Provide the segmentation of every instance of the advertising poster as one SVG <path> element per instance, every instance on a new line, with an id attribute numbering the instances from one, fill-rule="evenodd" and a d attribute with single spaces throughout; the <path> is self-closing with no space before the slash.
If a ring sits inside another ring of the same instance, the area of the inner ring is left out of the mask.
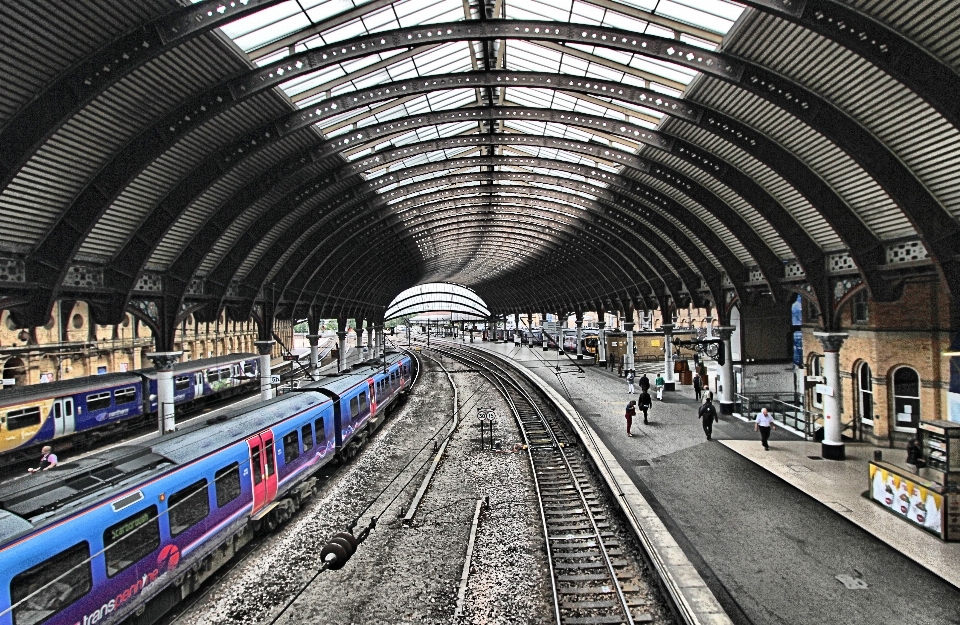
<path id="1" fill-rule="evenodd" d="M 870 463 L 869 467 L 871 488 L 869 497 L 881 505 L 912 523 L 943 538 L 943 496 L 906 478 Z"/>

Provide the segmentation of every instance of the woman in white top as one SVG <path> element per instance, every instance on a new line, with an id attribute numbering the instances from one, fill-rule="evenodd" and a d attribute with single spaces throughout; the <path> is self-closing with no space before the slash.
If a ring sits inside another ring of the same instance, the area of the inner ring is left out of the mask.
<path id="1" fill-rule="evenodd" d="M 760 432 L 762 444 L 765 450 L 769 451 L 768 440 L 772 429 L 776 429 L 773 423 L 773 417 L 768 413 L 767 408 L 764 408 L 756 415 L 755 430 Z"/>

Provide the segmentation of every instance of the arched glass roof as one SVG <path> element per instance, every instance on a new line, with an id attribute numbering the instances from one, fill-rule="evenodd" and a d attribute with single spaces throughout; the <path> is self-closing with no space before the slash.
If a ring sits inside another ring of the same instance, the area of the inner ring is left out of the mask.
<path id="1" fill-rule="evenodd" d="M 386 309 L 385 320 L 391 319 L 407 315 L 436 312 L 454 313 L 456 319 L 488 319 L 490 312 L 483 300 L 473 291 L 463 286 L 447 283 L 430 283 L 413 287 L 402 292 L 394 299 Z"/>

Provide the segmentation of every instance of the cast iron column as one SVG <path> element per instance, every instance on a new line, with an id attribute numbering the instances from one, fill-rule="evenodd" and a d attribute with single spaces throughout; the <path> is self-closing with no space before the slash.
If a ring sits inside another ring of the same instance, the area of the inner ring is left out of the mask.
<path id="1" fill-rule="evenodd" d="M 624 359 L 624 375 L 628 371 L 634 369 L 635 365 L 634 346 L 634 339 L 633 332 L 634 328 L 633 311 L 632 306 L 628 306 L 625 315 L 624 330 L 626 334 L 626 351 Z"/>
<path id="2" fill-rule="evenodd" d="M 720 404 L 720 412 L 725 415 L 732 414 L 734 410 L 734 382 L 731 337 L 736 328 L 735 326 L 718 326 L 716 329 L 717 335 L 723 342 L 720 348 L 724 350 L 724 363 L 721 367 L 719 384 L 721 393 Z"/>
<path id="3" fill-rule="evenodd" d="M 814 336 L 820 340 L 824 349 L 824 369 L 825 387 L 823 394 L 824 436 L 821 449 L 822 458 L 834 460 L 845 460 L 845 448 L 841 435 L 842 429 L 841 425 L 842 405 L 840 396 L 839 353 L 843 343 L 848 337 L 848 333 L 828 332 L 815 332 Z"/>
<path id="4" fill-rule="evenodd" d="M 338 340 L 338 372 L 343 372 L 346 368 L 346 338 L 347 334 L 346 329 L 339 329 L 336 333 Z"/>
<path id="5" fill-rule="evenodd" d="M 159 431 L 161 435 L 175 431 L 175 393 L 173 371 L 173 367 L 182 355 L 183 351 L 175 351 L 171 352 L 157 352 L 145 354 L 152 361 L 157 372 L 157 394 Z"/>
<path id="6" fill-rule="evenodd" d="M 576 358 L 579 360 L 583 359 L 582 341 L 583 339 L 582 329 L 583 323 L 583 316 L 582 311 L 578 311 L 575 323 L 576 327 Z"/>
<path id="7" fill-rule="evenodd" d="M 673 361 L 672 336 L 674 328 L 674 324 L 670 323 L 663 323 L 660 329 L 664 334 L 664 387 L 665 391 L 675 391 L 675 383 Z"/>
<path id="8" fill-rule="evenodd" d="M 264 401 L 274 398 L 274 392 L 271 386 L 271 359 L 272 351 L 275 341 L 271 340 L 264 341 L 256 341 L 255 344 L 260 355 L 260 377 L 261 399 Z"/>
<path id="9" fill-rule="evenodd" d="M 310 372 L 313 373 L 319 368 L 319 349 L 318 347 L 320 336 L 319 334 L 310 334 L 306 337 L 310 343 Z"/>

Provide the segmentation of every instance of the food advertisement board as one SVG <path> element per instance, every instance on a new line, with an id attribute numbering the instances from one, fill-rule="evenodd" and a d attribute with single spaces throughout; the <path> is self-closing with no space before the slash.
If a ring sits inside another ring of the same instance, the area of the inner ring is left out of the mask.
<path id="1" fill-rule="evenodd" d="M 946 538 L 944 534 L 944 497 L 918 481 L 914 481 L 884 467 L 871 462 L 869 466 L 870 484 L 870 498 L 907 521 L 936 535 L 941 538 Z"/>

